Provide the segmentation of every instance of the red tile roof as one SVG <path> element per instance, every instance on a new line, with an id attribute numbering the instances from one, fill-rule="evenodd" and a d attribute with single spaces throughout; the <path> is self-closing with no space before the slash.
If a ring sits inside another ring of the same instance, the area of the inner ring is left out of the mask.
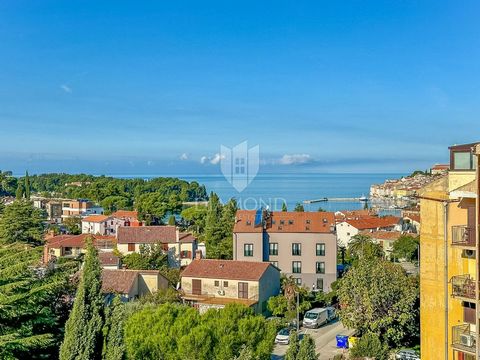
<path id="1" fill-rule="evenodd" d="M 279 233 L 328 233 L 332 232 L 332 228 L 335 224 L 335 218 L 334 213 L 330 212 L 271 212 L 271 218 L 267 222 L 266 232 Z M 251 233 L 262 232 L 262 226 L 255 226 L 255 215 L 256 211 L 252 210 L 238 210 L 236 216 L 236 222 L 234 228 L 234 232 L 239 233 Z"/>
<path id="2" fill-rule="evenodd" d="M 77 235 L 60 235 L 56 236 L 46 239 L 46 243 L 49 248 L 72 247 L 84 248 L 86 239 L 89 237 L 93 237 L 95 245 L 100 244 L 104 242 L 109 242 L 116 243 L 116 239 L 112 236 L 107 236 L 87 234 L 81 234 Z"/>
<path id="3" fill-rule="evenodd" d="M 135 280 L 139 274 L 159 274 L 159 270 L 130 270 L 124 269 L 112 270 L 102 269 L 102 293 L 113 293 L 128 294 L 134 284 Z"/>
<path id="4" fill-rule="evenodd" d="M 115 255 L 111 252 L 99 251 L 98 254 L 99 259 L 102 266 L 111 266 L 118 265 L 119 263 L 119 257 Z"/>
<path id="5" fill-rule="evenodd" d="M 184 270 L 181 275 L 183 277 L 206 278 L 234 280 L 257 281 L 261 278 L 269 266 L 274 266 L 267 262 L 254 262 L 246 261 L 224 260 L 202 259 L 200 260 L 193 260 Z"/>
<path id="6" fill-rule="evenodd" d="M 387 227 L 391 227 L 398 224 L 400 220 L 400 217 L 388 216 L 384 217 L 369 218 L 361 219 L 348 219 L 344 222 L 346 222 L 355 228 L 360 230 L 367 229 L 374 229 Z"/>
<path id="7" fill-rule="evenodd" d="M 416 222 L 420 223 L 420 215 L 418 214 L 409 214 L 411 215 L 404 216 L 404 218 L 409 219 Z"/>
<path id="8" fill-rule="evenodd" d="M 103 222 L 111 218 L 109 217 L 111 216 L 101 215 L 91 215 L 82 219 L 82 222 L 97 222 L 95 223 Z"/>
<path id="9" fill-rule="evenodd" d="M 184 243 L 191 243 L 197 240 L 195 236 L 194 236 L 190 233 L 180 233 L 179 238 L 179 242 Z"/>
<path id="10" fill-rule="evenodd" d="M 143 227 L 119 227 L 117 231 L 117 239 L 119 244 L 134 243 L 171 243 L 176 242 L 176 231 L 177 231 L 175 226 L 145 226 Z"/>

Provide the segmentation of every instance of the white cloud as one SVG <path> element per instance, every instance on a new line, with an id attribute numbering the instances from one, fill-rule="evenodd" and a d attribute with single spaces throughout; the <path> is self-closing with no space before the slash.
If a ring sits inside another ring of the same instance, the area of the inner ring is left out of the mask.
<path id="1" fill-rule="evenodd" d="M 309 154 L 285 154 L 278 162 L 282 165 L 295 165 L 308 163 L 312 161 L 313 160 Z"/>
<path id="2" fill-rule="evenodd" d="M 225 158 L 226 157 L 218 153 L 216 153 L 213 158 L 210 159 L 210 163 L 215 165 L 219 163 L 221 160 Z"/>
<path id="3" fill-rule="evenodd" d="M 182 155 L 181 153 L 180 160 L 184 161 L 182 160 L 188 160 L 189 157 L 187 153 L 183 153 Z"/>
<path id="4" fill-rule="evenodd" d="M 205 164 L 209 163 L 215 165 L 219 164 L 221 160 L 225 158 L 226 157 L 220 154 L 221 153 L 216 153 L 216 154 L 210 157 L 208 156 L 203 156 L 200 158 L 200 162 L 201 164 Z"/>
<path id="5" fill-rule="evenodd" d="M 72 93 L 72 89 L 68 86 L 64 84 L 63 83 L 60 87 L 64 92 L 68 93 Z"/>

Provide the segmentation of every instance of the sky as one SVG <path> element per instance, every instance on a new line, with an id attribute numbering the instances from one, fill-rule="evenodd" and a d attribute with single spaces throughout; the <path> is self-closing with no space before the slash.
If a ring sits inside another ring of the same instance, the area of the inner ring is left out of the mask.
<path id="1" fill-rule="evenodd" d="M 478 1 L 302 1 L 48 1 L 2 0 L 0 4 L 0 169 L 21 172 L 84 172 L 98 174 L 218 174 L 221 145 L 232 147 L 246 140 L 250 146 L 259 145 L 261 172 L 407 172 L 448 161 L 448 145 L 480 141 L 480 30 Z"/>

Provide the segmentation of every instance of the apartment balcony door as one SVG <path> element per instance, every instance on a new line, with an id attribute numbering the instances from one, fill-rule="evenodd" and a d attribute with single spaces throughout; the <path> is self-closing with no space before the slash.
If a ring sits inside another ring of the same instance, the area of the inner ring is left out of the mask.
<path id="1" fill-rule="evenodd" d="M 467 207 L 468 211 L 468 217 L 467 221 L 468 233 L 469 239 L 471 243 L 475 244 L 476 238 L 476 225 L 475 227 L 476 219 L 476 208 L 473 206 Z"/>
<path id="2" fill-rule="evenodd" d="M 244 282 L 239 282 L 238 285 L 238 298 L 247 299 L 248 299 L 248 283 Z"/>
<path id="3" fill-rule="evenodd" d="M 202 284 L 200 279 L 192 279 L 192 294 L 195 295 L 201 295 L 202 293 Z"/>

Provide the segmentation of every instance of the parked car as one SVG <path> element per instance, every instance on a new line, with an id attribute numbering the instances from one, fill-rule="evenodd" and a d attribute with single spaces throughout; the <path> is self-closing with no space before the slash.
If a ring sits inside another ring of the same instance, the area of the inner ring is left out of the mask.
<path id="1" fill-rule="evenodd" d="M 308 311 L 305 314 L 303 322 L 303 326 L 309 328 L 317 328 L 327 323 L 336 319 L 336 313 L 334 307 L 330 307 L 326 308 L 315 308 Z"/>
<path id="2" fill-rule="evenodd" d="M 420 359 L 419 355 L 413 350 L 405 349 L 397 352 L 396 351 L 395 358 L 395 359 L 402 360 L 420 360 Z"/>
<path id="3" fill-rule="evenodd" d="M 288 345 L 289 343 L 290 333 L 290 329 L 288 328 L 282 328 L 277 334 L 275 338 L 275 343 L 281 344 L 284 345 Z"/>

